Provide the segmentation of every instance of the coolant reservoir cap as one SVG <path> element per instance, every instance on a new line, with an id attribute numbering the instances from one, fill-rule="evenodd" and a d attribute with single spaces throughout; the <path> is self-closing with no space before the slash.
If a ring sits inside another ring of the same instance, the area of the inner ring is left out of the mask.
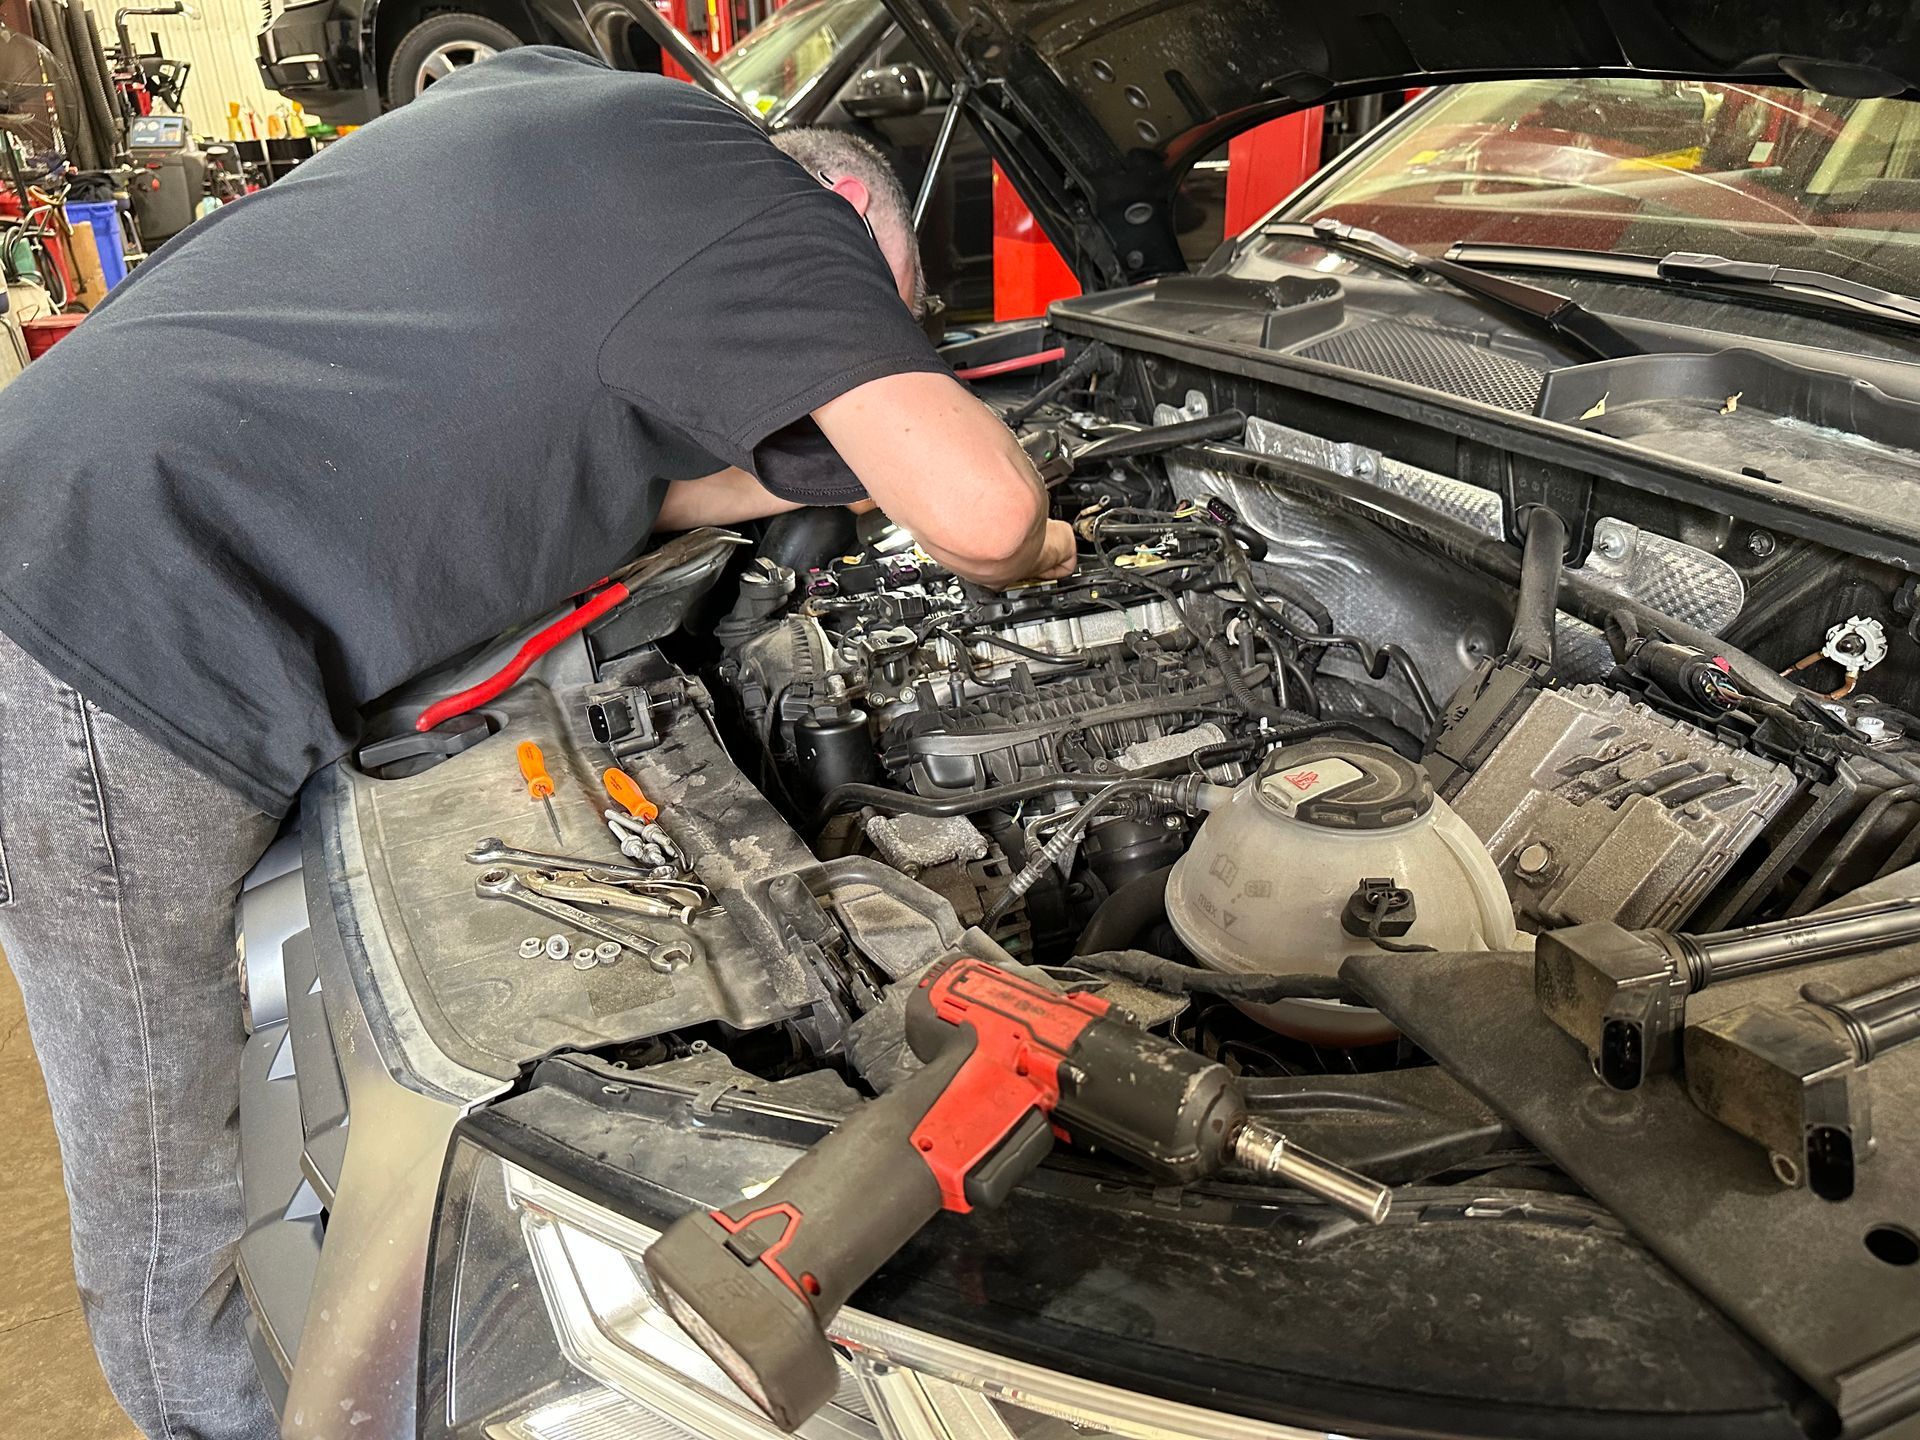
<path id="1" fill-rule="evenodd" d="M 1434 805 L 1434 791 L 1425 771 L 1384 746 L 1326 737 L 1274 751 L 1263 764 L 1256 779 L 1255 792 L 1264 806 L 1293 820 L 1319 828 L 1353 831 L 1379 830 L 1402 826 L 1427 814 Z"/>

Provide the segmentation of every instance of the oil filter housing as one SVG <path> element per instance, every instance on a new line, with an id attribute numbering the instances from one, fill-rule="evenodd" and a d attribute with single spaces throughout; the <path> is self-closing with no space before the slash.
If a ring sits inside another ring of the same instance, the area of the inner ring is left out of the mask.
<path id="1" fill-rule="evenodd" d="M 1278 750 L 1201 827 L 1190 849 L 1174 866 L 1167 888 L 1167 915 L 1177 935 L 1203 966 L 1234 973 L 1334 973 L 1348 953 L 1377 953 L 1376 935 L 1397 944 L 1452 951 L 1514 948 L 1519 943 L 1508 896 L 1484 844 L 1435 792 L 1424 770 L 1383 746 L 1329 737 Z M 1331 1001 L 1303 1000 L 1240 1007 L 1264 1025 L 1315 1043 L 1350 1046 L 1386 1042 L 1398 1033 L 1377 1011 Z M 1389 911 L 1375 904 L 1383 888 L 1406 892 Z"/>

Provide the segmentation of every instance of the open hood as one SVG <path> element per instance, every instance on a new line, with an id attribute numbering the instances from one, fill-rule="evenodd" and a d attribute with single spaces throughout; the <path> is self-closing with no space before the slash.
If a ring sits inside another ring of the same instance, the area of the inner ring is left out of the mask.
<path id="1" fill-rule="evenodd" d="M 1183 269 L 1167 202 L 1185 168 L 1232 133 L 1271 116 L 1346 96 L 1445 82 L 1574 73 L 1731 80 L 1792 85 L 1848 96 L 1906 95 L 1920 85 L 1920 16 L 1888 0 L 1641 0 L 1453 0 L 1376 0 L 1357 6 L 1281 0 L 885 0 L 958 94 L 1049 235 L 1089 284 L 1110 285 Z"/>
<path id="2" fill-rule="evenodd" d="M 629 17 L 659 48 L 663 57 L 677 64 L 692 82 L 734 107 L 764 128 L 766 119 L 743 98 L 725 76 L 685 33 L 670 23 L 652 3 L 631 6 Z"/>

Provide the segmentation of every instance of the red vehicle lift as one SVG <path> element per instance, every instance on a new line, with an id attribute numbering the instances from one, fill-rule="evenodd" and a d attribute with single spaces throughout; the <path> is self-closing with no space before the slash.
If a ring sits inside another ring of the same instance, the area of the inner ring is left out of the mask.
<path id="1" fill-rule="evenodd" d="M 1237 234 L 1284 199 L 1320 168 L 1324 133 L 1324 111 L 1316 108 L 1274 119 L 1229 141 L 1224 233 Z M 1031 212 L 996 165 L 994 172 L 994 307 L 996 320 L 1019 319 L 1041 314 L 1053 300 L 1079 294 L 1079 286 L 1066 262 L 1040 229 Z"/>

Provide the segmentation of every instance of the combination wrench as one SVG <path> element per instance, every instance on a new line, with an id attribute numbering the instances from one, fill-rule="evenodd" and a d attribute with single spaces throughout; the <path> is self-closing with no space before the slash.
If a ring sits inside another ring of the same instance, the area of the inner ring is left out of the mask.
<path id="1" fill-rule="evenodd" d="M 479 840 L 464 856 L 469 863 L 490 868 L 510 866 L 554 872 L 578 872 L 599 883 L 640 888 L 680 904 L 691 905 L 698 918 L 725 913 L 714 901 L 710 888 L 698 879 L 665 866 L 670 873 L 662 876 L 656 869 L 524 850 L 506 845 L 500 838 L 488 836 Z"/>
<path id="2" fill-rule="evenodd" d="M 694 958 L 691 946 L 679 941 L 662 942 L 563 902 L 540 896 L 523 884 L 517 876 L 505 869 L 491 869 L 482 873 L 476 881 L 475 892 L 482 898 L 509 900 L 559 923 L 633 950 L 660 974 L 671 974 L 688 966 Z"/>

